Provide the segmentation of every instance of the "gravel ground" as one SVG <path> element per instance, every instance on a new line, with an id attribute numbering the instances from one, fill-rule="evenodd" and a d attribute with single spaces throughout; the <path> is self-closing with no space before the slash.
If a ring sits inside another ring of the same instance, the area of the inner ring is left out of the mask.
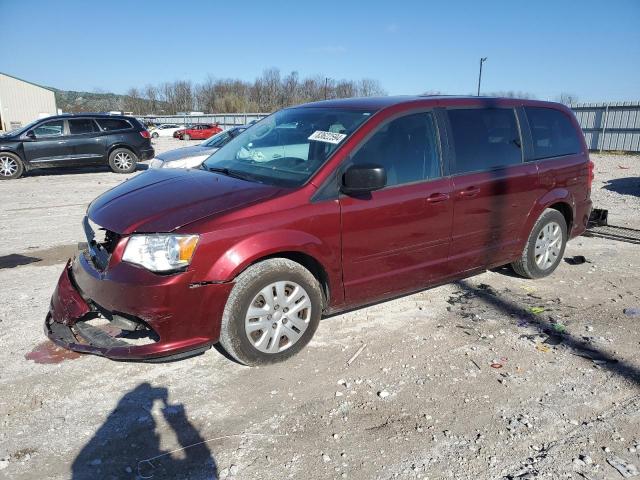
<path id="1" fill-rule="evenodd" d="M 639 245 L 600 238 L 580 237 L 569 244 L 565 256 L 584 255 L 589 262 L 574 266 L 564 262 L 550 278 L 534 281 L 521 279 L 501 270 L 323 320 L 311 345 L 287 363 L 258 368 L 240 367 L 214 350 L 193 359 L 167 364 L 118 363 L 96 357 L 63 354 L 44 341 L 42 324 L 51 294 L 64 263 L 82 237 L 80 222 L 88 201 L 126 178 L 102 169 L 44 172 L 1 184 L 0 291 L 0 478 L 23 479 L 154 478 L 227 479 L 332 478 L 526 479 L 533 478 L 618 479 L 640 467 L 640 318 L 623 314 L 625 308 L 640 307 Z M 640 229 L 640 156 L 592 155 L 596 168 L 593 196 L 595 206 L 610 209 L 610 224 Z M 161 139 L 155 142 L 158 152 L 186 143 Z M 348 366 L 346 361 L 362 348 L 361 354 Z"/>

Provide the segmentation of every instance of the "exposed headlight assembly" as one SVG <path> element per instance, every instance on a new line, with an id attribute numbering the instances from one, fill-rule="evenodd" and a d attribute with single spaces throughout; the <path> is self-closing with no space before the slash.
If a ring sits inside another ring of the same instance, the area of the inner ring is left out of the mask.
<path id="1" fill-rule="evenodd" d="M 199 239 L 198 235 L 151 234 L 136 234 L 129 237 L 123 256 L 123 261 L 142 266 L 154 272 L 168 272 L 182 269 L 190 264 Z"/>

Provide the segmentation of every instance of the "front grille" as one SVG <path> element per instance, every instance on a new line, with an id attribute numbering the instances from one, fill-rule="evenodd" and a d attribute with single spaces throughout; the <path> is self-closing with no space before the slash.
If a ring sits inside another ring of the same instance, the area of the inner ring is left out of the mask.
<path id="1" fill-rule="evenodd" d="M 82 222 L 87 239 L 89 256 L 93 264 L 100 270 L 105 270 L 107 266 L 111 255 L 120 239 L 120 235 L 115 232 L 106 229 L 96 224 L 86 216 Z"/>

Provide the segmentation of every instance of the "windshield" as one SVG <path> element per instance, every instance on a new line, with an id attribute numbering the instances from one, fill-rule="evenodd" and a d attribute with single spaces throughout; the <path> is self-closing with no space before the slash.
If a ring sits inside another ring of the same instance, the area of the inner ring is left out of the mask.
<path id="1" fill-rule="evenodd" d="M 342 142 L 370 117 L 371 112 L 356 110 L 340 110 L 333 108 L 287 108 L 272 114 L 246 130 L 224 146 L 204 162 L 203 168 L 228 171 L 264 183 L 293 187 L 301 185 L 317 171 Z"/>
<path id="2" fill-rule="evenodd" d="M 10 136 L 19 135 L 25 133 L 43 119 L 39 119 L 30 123 L 25 126 L 14 129 L 6 132 L 1 135 L 3 136 L 7 136 L 12 135 Z"/>
<path id="3" fill-rule="evenodd" d="M 211 137 L 207 140 L 199 145 L 209 147 L 220 148 L 229 139 L 231 135 L 229 131 L 223 131 Z"/>

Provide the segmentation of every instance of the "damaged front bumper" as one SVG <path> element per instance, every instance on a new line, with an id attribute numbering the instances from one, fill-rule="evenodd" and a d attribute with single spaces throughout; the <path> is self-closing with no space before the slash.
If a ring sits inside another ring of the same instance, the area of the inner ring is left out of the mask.
<path id="1" fill-rule="evenodd" d="M 80 254 L 76 259 L 69 261 L 61 275 L 51 300 L 50 309 L 45 321 L 45 331 L 50 340 L 58 345 L 78 352 L 94 354 L 117 360 L 167 361 L 188 357 L 205 351 L 218 340 L 223 309 L 233 284 L 229 283 L 211 284 L 192 283 L 189 272 L 168 276 L 155 275 L 143 269 L 123 263 L 106 272 L 98 271 L 84 254 Z"/>

